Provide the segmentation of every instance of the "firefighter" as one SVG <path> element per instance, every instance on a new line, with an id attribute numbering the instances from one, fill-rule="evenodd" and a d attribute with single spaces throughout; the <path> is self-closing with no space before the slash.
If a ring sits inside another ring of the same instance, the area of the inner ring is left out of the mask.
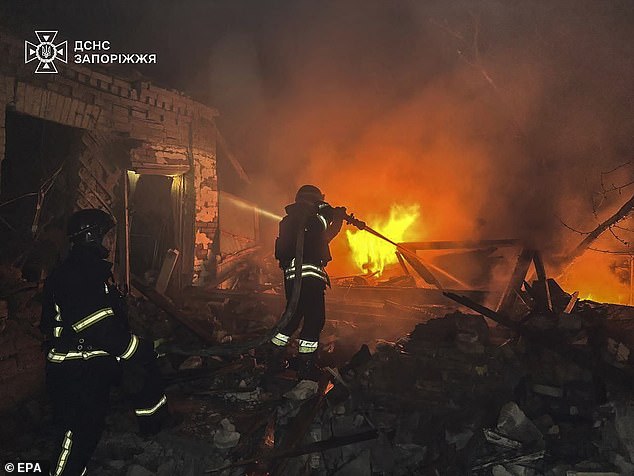
<path id="1" fill-rule="evenodd" d="M 317 186 L 305 185 L 298 189 L 294 203 L 285 208 L 287 215 L 280 221 L 279 234 L 275 244 L 275 256 L 283 270 L 287 307 L 290 302 L 296 278 L 295 257 L 298 232 L 304 222 L 304 233 L 303 262 L 301 273 L 302 280 L 299 299 L 295 312 L 286 326 L 271 339 L 273 349 L 283 350 L 303 319 L 303 325 L 299 335 L 300 379 L 310 375 L 315 362 L 314 356 L 319 344 L 319 337 L 325 322 L 325 290 L 330 284 L 325 268 L 328 263 L 332 259 L 329 248 L 329 242 L 340 232 L 347 209 L 341 207 L 334 208 L 324 201 L 325 196 Z M 272 351 L 273 360 L 279 362 L 279 352 Z"/>
<path id="2" fill-rule="evenodd" d="M 56 430 L 51 469 L 52 476 L 75 476 L 85 474 L 87 464 L 103 432 L 108 409 L 110 388 L 120 380 L 122 368 L 134 368 L 136 374 L 144 377 L 132 400 L 141 433 L 150 434 L 158 432 L 167 411 L 167 399 L 164 395 L 152 342 L 141 338 L 129 331 L 124 298 L 114 283 L 111 270 L 112 264 L 106 260 L 109 254 L 108 242 L 113 242 L 115 222 L 109 214 L 97 209 L 84 209 L 72 215 L 68 224 L 68 236 L 71 242 L 71 249 L 67 258 L 45 281 L 42 305 L 41 331 L 48 337 L 46 374 L 47 388 L 52 404 Z"/>

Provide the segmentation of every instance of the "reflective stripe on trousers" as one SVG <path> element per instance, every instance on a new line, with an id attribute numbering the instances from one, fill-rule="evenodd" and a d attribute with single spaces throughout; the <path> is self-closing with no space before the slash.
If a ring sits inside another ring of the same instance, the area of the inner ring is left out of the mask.
<path id="1" fill-rule="evenodd" d="M 282 333 L 277 333 L 271 340 L 272 343 L 280 347 L 285 346 L 288 344 L 290 337 Z"/>
<path id="2" fill-rule="evenodd" d="M 136 416 L 150 416 L 154 414 L 163 406 L 167 403 L 167 399 L 166 395 L 163 395 L 156 405 L 148 408 L 135 409 Z"/>
<path id="3" fill-rule="evenodd" d="M 304 340 L 300 339 L 299 342 L 299 349 L 298 349 L 300 353 L 314 353 L 317 349 L 318 345 L 318 341 L 312 341 Z"/>
<path id="4" fill-rule="evenodd" d="M 64 470 L 70 454 L 72 447 L 72 431 L 68 430 L 65 434 L 64 440 L 62 442 L 62 449 L 54 471 L 52 476 L 60 476 Z"/>

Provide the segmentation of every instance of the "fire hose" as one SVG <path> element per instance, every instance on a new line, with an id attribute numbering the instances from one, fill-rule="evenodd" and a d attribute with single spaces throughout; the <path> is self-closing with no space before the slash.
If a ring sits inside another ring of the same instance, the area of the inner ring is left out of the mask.
<path id="1" fill-rule="evenodd" d="M 291 318 L 295 315 L 301 291 L 302 283 L 303 253 L 306 223 L 308 219 L 307 215 L 303 216 L 298 224 L 298 230 L 296 238 L 295 255 L 295 284 L 290 298 L 285 309 L 276 325 L 267 333 L 260 338 L 255 340 L 241 343 L 222 344 L 217 346 L 207 347 L 203 349 L 189 350 L 173 344 L 166 344 L 160 347 L 159 352 L 184 355 L 198 355 L 203 356 L 226 355 L 236 355 L 259 347 L 268 342 L 283 328 L 287 325 Z"/>
<path id="2" fill-rule="evenodd" d="M 385 241 L 395 246 L 400 252 L 408 257 L 408 262 L 414 267 L 417 272 L 428 284 L 432 285 L 441 290 L 442 290 L 442 285 L 417 256 L 415 252 L 397 243 L 368 226 L 365 222 L 358 219 L 352 214 L 346 214 L 344 219 L 347 223 L 352 225 L 375 236 L 380 239 Z"/>
<path id="3" fill-rule="evenodd" d="M 296 312 L 301 290 L 305 232 L 306 224 L 309 217 L 304 215 L 298 225 L 298 230 L 296 238 L 295 257 L 295 284 L 290 298 L 285 309 L 276 325 L 267 333 L 260 338 L 250 342 L 223 344 L 202 349 L 190 350 L 171 344 L 164 344 L 158 348 L 158 352 L 185 355 L 213 356 L 218 355 L 236 355 L 259 347 L 270 341 L 279 331 L 285 327 Z M 409 257 L 408 261 L 427 283 L 442 289 L 441 285 L 435 277 L 420 260 L 414 252 L 391 240 L 370 227 L 363 221 L 358 219 L 352 214 L 345 214 L 343 218 L 347 223 L 358 228 L 394 245 L 402 253 Z"/>

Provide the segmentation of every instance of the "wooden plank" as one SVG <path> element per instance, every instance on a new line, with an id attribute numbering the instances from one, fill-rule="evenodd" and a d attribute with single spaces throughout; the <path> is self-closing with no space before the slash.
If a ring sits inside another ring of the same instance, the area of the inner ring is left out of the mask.
<path id="1" fill-rule="evenodd" d="M 228 144 L 225 139 L 220 132 L 216 126 L 215 128 L 217 141 L 229 160 L 232 166 L 240 178 L 245 182 L 250 184 L 251 181 L 246 172 L 237 158 L 233 154 L 230 149 Z"/>
<path id="2" fill-rule="evenodd" d="M 404 271 L 407 276 L 411 276 L 411 274 L 409 270 L 406 265 L 402 255 L 399 251 L 396 251 L 395 253 L 400 265 Z"/>
<path id="3" fill-rule="evenodd" d="M 533 286 L 533 293 L 532 295 L 541 311 L 548 312 L 552 312 L 553 308 L 550 290 L 544 264 L 541 255 L 538 251 L 535 251 L 533 257 L 533 261 L 537 277 L 537 281 Z"/>
<path id="4" fill-rule="evenodd" d="M 169 249 L 166 253 L 159 275 L 156 282 L 155 288 L 159 293 L 164 294 L 166 291 L 170 281 L 177 261 L 179 257 L 180 253 L 177 249 Z"/>
<path id="5" fill-rule="evenodd" d="M 509 314 L 512 310 L 517 299 L 517 295 L 523 283 L 535 253 L 535 251 L 530 249 L 523 249 L 519 256 L 515 267 L 506 289 L 496 311 L 505 314 Z"/>

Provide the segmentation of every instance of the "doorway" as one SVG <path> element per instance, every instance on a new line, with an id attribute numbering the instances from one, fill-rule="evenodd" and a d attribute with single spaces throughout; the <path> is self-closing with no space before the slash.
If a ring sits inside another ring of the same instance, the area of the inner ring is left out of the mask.
<path id="1" fill-rule="evenodd" d="M 158 175 L 144 175 L 136 175 L 135 183 L 131 183 L 130 198 L 130 269 L 132 274 L 144 280 L 147 284 L 155 284 L 167 250 L 176 247 L 172 193 L 173 177 Z"/>

